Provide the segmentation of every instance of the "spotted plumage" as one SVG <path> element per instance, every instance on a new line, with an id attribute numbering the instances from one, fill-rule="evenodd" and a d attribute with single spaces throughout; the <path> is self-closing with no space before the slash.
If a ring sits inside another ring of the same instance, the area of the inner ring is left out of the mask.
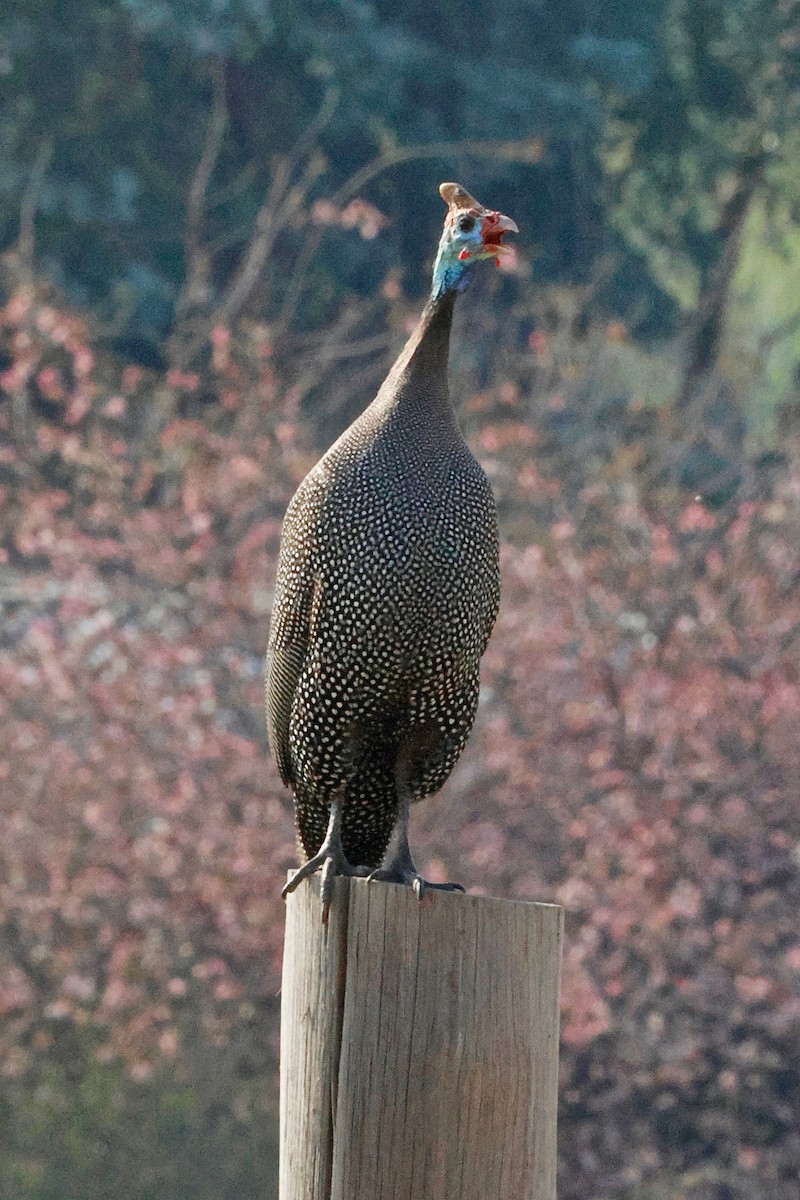
<path id="1" fill-rule="evenodd" d="M 483 209 L 458 185 L 441 185 L 449 210 L 435 269 L 431 301 L 375 399 L 307 475 L 289 505 L 284 522 L 267 659 L 267 718 L 269 741 L 283 780 L 294 792 L 298 834 L 310 868 L 329 864 L 331 871 L 380 867 L 396 824 L 402 835 L 393 870 L 384 875 L 423 886 L 407 845 L 408 804 L 440 788 L 461 753 L 475 717 L 479 663 L 494 622 L 499 600 L 498 548 L 495 506 L 487 479 L 459 432 L 448 395 L 447 360 L 454 302 L 475 262 L 498 254 L 503 233 L 515 227 L 509 219 Z"/>

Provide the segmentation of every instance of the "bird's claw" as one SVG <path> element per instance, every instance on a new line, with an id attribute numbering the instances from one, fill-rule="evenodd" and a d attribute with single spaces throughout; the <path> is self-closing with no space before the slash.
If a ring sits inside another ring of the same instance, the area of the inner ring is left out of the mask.
<path id="1" fill-rule="evenodd" d="M 282 889 L 281 896 L 284 900 L 297 888 L 302 881 L 318 871 L 321 873 L 320 892 L 322 911 L 322 922 L 327 925 L 334 888 L 334 881 L 337 876 L 354 877 L 366 877 L 371 869 L 364 866 L 352 866 L 340 849 L 323 844 L 318 853 L 300 867 Z"/>
<path id="2" fill-rule="evenodd" d="M 353 878 L 365 878 L 371 872 L 369 867 L 359 865 L 353 866 L 344 859 L 344 868 L 333 859 L 329 858 L 322 867 L 321 876 L 320 892 L 322 911 L 322 923 L 327 926 L 334 888 L 334 882 L 337 875 Z"/>
<path id="3" fill-rule="evenodd" d="M 433 883 L 418 876 L 412 885 L 420 901 L 426 890 L 436 890 L 446 892 L 457 892 L 465 895 L 466 890 L 464 886 L 456 882 Z"/>
<path id="4" fill-rule="evenodd" d="M 465 888 L 460 884 L 451 882 L 441 883 L 433 883 L 424 879 L 413 864 L 406 864 L 390 863 L 387 867 L 374 870 L 367 877 L 367 882 L 379 881 L 392 882 L 411 887 L 420 902 L 425 893 L 430 890 L 457 892 L 465 893 Z"/>

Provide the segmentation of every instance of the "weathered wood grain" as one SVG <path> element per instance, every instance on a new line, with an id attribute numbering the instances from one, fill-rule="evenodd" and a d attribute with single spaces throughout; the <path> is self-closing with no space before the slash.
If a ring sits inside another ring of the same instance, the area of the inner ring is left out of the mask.
<path id="1" fill-rule="evenodd" d="M 317 878 L 305 883 L 288 898 L 281 997 L 280 1128 L 279 1200 L 328 1200 L 330 1193 L 335 1109 L 345 981 L 349 880 L 337 878 L 327 927 L 321 923 Z"/>
<path id="2" fill-rule="evenodd" d="M 554 1200 L 559 976 L 563 913 L 559 907 L 433 892 L 420 904 L 410 889 L 356 880 L 338 882 L 327 940 L 320 924 L 316 887 L 304 885 L 288 901 L 283 1007 L 281 1200 L 480 1200 L 497 1195 L 520 1200 Z"/>

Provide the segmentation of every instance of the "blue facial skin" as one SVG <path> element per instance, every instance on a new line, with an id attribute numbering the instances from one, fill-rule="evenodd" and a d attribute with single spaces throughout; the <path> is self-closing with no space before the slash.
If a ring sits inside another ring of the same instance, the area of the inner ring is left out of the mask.
<path id="1" fill-rule="evenodd" d="M 482 220 L 467 212 L 462 212 L 456 215 L 454 224 L 448 220 L 440 241 L 434 266 L 431 299 L 435 300 L 445 293 L 450 291 L 463 292 L 471 282 L 476 262 L 494 256 L 484 245 L 482 237 Z M 462 260 L 458 257 L 465 249 L 471 257 Z"/>

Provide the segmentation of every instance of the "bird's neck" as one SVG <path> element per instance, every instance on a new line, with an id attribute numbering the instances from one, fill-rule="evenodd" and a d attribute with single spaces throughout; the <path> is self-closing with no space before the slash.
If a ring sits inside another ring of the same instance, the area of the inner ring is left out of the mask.
<path id="1" fill-rule="evenodd" d="M 451 417 L 448 386 L 448 367 L 450 336 L 456 293 L 451 291 L 429 301 L 425 308 L 417 325 L 395 363 L 386 381 L 392 391 L 395 403 L 409 407 L 423 404 L 432 419 L 437 415 Z"/>
<path id="2" fill-rule="evenodd" d="M 440 373 L 446 389 L 448 367 L 450 338 L 456 295 L 456 291 L 450 291 L 428 301 L 415 330 L 412 334 L 407 345 L 411 350 L 409 358 L 409 367 L 423 371 L 428 379 L 432 379 L 436 373 Z"/>

